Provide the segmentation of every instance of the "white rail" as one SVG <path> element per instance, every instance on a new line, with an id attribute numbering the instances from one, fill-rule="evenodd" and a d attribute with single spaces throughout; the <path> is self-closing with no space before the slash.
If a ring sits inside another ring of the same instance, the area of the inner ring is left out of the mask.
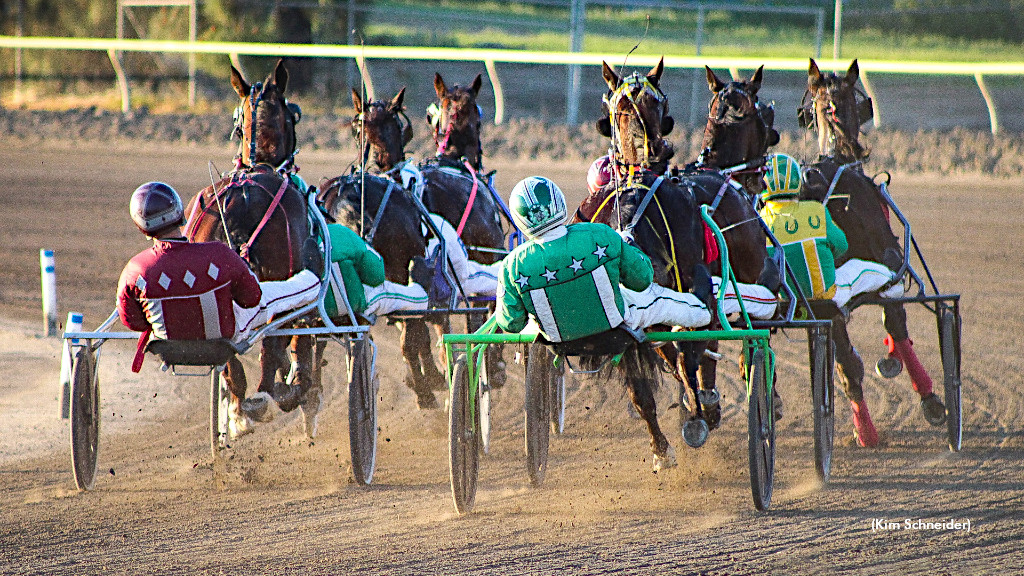
<path id="1" fill-rule="evenodd" d="M 102 38 L 71 38 L 0 36 L 0 48 L 103 51 L 113 54 L 119 52 L 142 52 L 196 54 L 224 54 L 236 60 L 238 55 L 252 56 L 350 58 L 364 63 L 359 67 L 367 86 L 371 86 L 366 59 L 477 61 L 485 63 L 495 86 L 500 86 L 495 63 L 510 63 L 564 65 L 601 65 L 602 61 L 617 62 L 622 54 L 615 54 L 448 48 L 260 43 L 192 42 Z M 983 76 L 1024 76 L 1024 62 L 946 62 L 859 60 L 860 71 L 868 73 L 969 76 L 975 79 L 989 112 L 992 132 L 998 132 L 998 116 L 994 100 L 990 97 Z M 767 69 L 796 71 L 807 69 L 808 59 L 738 58 L 669 55 L 664 57 L 665 67 L 699 69 L 708 66 L 736 71 L 742 69 L 752 70 L 763 64 Z M 849 60 L 818 60 L 819 67 L 825 69 L 846 70 Z M 631 56 L 631 63 L 639 67 L 654 66 L 661 56 Z M 501 90 L 495 89 L 495 110 L 505 110 Z M 117 71 L 119 84 L 128 82 L 121 71 Z"/>

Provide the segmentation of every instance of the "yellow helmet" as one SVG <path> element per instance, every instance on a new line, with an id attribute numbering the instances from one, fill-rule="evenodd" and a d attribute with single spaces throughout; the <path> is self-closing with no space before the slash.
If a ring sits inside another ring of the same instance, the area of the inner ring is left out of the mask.
<path id="1" fill-rule="evenodd" d="M 802 181 L 801 169 L 799 163 L 791 157 L 785 154 L 776 154 L 771 156 L 766 166 L 767 170 L 764 176 L 766 188 L 762 195 L 765 200 L 798 196 Z"/>

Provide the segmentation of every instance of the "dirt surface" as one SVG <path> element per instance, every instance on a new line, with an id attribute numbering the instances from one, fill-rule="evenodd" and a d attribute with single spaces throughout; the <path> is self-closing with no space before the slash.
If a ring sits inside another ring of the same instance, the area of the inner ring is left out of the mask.
<path id="1" fill-rule="evenodd" d="M 780 423 L 773 508 L 764 514 L 753 509 L 747 469 L 745 407 L 732 346 L 719 370 L 726 418 L 702 450 L 685 449 L 669 406 L 676 385 L 666 379 L 658 397 L 663 422 L 679 455 L 679 468 L 652 474 L 647 432 L 628 416 L 623 388 L 577 377 L 569 387 L 566 432 L 552 441 L 547 480 L 531 489 L 523 458 L 523 367 L 513 365 L 509 384 L 497 393 L 491 454 L 483 458 L 475 512 L 462 518 L 454 512 L 448 479 L 446 413 L 416 410 L 413 393 L 405 388 L 395 329 L 381 324 L 372 330 L 382 356 L 378 469 L 372 487 L 359 487 L 350 480 L 343 350 L 332 343 L 326 373 L 328 400 L 316 442 L 306 441 L 297 415 L 283 415 L 232 445 L 225 461 L 212 466 L 207 446 L 207 384 L 204 378 L 171 377 L 150 358 L 139 376 L 128 371 L 133 345 L 114 341 L 104 346 L 100 367 L 103 418 L 98 478 L 93 492 L 78 493 L 71 474 L 68 422 L 59 418 L 59 340 L 41 335 L 38 250 L 56 250 L 61 317 L 71 309 L 83 312 L 90 328 L 112 311 L 116 280 L 124 261 L 147 245 L 127 220 L 126 201 L 136 184 L 162 178 L 187 195 L 209 181 L 207 161 L 227 169 L 232 152 L 228 147 L 50 144 L 0 144 L 0 433 L 0 574 L 552 574 L 1014 574 L 1024 570 L 1024 501 L 1021 379 L 1022 317 L 1018 296 L 1024 289 L 1019 181 L 895 174 L 891 190 L 915 226 L 915 234 L 941 289 L 962 293 L 964 450 L 950 454 L 942 431 L 925 423 L 906 374 L 888 382 L 869 372 L 864 389 L 885 444 L 871 451 L 852 446 L 849 405 L 838 401 L 836 449 L 831 483 L 821 486 L 814 471 L 806 345 L 800 332 L 773 336 L 786 415 Z M 581 198 L 586 163 L 491 160 L 502 194 L 521 177 L 537 172 L 555 177 L 574 202 Z M 941 380 L 934 316 L 919 306 L 910 310 L 911 328 L 919 353 L 938 384 Z M 869 368 L 883 350 L 879 309 L 866 307 L 855 312 L 851 332 Z M 310 183 L 340 172 L 351 154 L 316 150 L 302 154 L 303 174 Z M 906 521 L 970 522 L 970 530 L 907 528 Z"/>

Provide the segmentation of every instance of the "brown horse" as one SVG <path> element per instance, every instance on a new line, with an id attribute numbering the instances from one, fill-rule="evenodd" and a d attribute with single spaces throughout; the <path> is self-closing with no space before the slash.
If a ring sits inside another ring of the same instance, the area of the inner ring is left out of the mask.
<path id="1" fill-rule="evenodd" d="M 612 182 L 585 199 L 577 213 L 579 217 L 607 224 L 619 230 L 628 229 L 633 225 L 632 234 L 641 250 L 651 258 L 655 282 L 678 291 L 693 290 L 696 276 L 706 275 L 704 229 L 690 181 L 660 176 L 674 153 L 662 136 L 673 128 L 673 119 L 667 112 L 667 100 L 658 85 L 664 68 L 660 62 L 644 76 L 637 73 L 622 78 L 605 63 L 602 72 L 609 90 L 604 99 L 605 117 L 598 122 L 598 130 L 612 139 L 614 155 Z M 689 410 L 682 414 L 684 438 L 690 446 L 702 446 L 709 429 L 716 426 L 721 413 L 714 407 L 702 408 L 697 373 L 707 342 L 686 342 L 674 347 L 662 346 L 659 350 L 682 385 L 680 396 Z M 647 424 L 651 437 L 656 466 L 671 466 L 674 462 L 671 448 L 658 423 L 653 390 L 657 380 L 648 376 L 650 367 L 644 364 L 646 344 L 640 344 L 636 363 L 624 365 L 626 381 L 634 407 Z M 638 218 L 644 198 L 655 185 L 656 190 Z M 710 295 L 705 303 L 713 310 L 716 305 Z"/>
<path id="2" fill-rule="evenodd" d="M 436 156 L 418 164 L 421 181 L 422 202 L 430 212 L 439 215 L 455 227 L 471 259 L 483 263 L 493 263 L 502 257 L 501 252 L 507 249 L 506 239 L 516 235 L 510 216 L 493 187 L 490 174 L 484 174 L 481 140 L 482 114 L 477 99 L 482 83 L 482 77 L 479 73 L 468 86 L 447 85 L 439 73 L 435 73 L 434 86 L 438 101 L 428 109 L 427 121 L 431 128 L 437 151 Z M 501 346 L 488 346 L 488 381 L 492 387 L 501 387 L 506 379 Z M 481 322 L 480 316 L 472 315 L 467 317 L 467 330 L 474 331 Z"/>
<path id="3" fill-rule="evenodd" d="M 295 124 L 299 116 L 297 107 L 288 103 L 284 96 L 288 75 L 281 61 L 264 82 L 250 85 L 235 68 L 231 68 L 231 83 L 241 100 L 236 113 L 236 132 L 241 140 L 235 170 L 197 194 L 188 204 L 186 231 L 190 241 L 224 241 L 245 258 L 260 280 L 284 280 L 319 258 L 316 242 L 312 241 L 305 196 L 283 171 L 294 166 Z M 294 366 L 287 351 L 289 338 L 263 338 L 260 358 L 262 371 L 258 391 L 270 393 L 284 411 L 289 411 L 301 404 L 306 417 L 307 433 L 313 434 L 321 396 L 312 379 L 312 338 L 304 337 L 296 341 Z M 245 397 L 247 385 L 241 363 L 235 358 L 229 364 L 225 375 L 235 403 Z M 287 386 L 276 380 L 279 373 L 283 378 L 293 367 L 297 385 Z"/>
<path id="4" fill-rule="evenodd" d="M 358 170 L 322 182 L 318 200 L 335 220 L 360 234 L 381 256 L 385 265 L 385 276 L 390 281 L 405 285 L 409 280 L 409 269 L 412 258 L 425 256 L 426 242 L 421 229 L 421 214 L 392 171 L 405 159 L 404 145 L 412 138 L 412 129 L 407 120 L 403 122 L 404 111 L 403 104 L 405 87 L 390 101 L 365 101 L 353 90 L 353 104 L 356 113 L 350 124 L 353 136 L 360 145 L 361 166 L 371 158 L 378 173 Z M 416 393 L 418 406 L 422 408 L 434 408 L 438 406 L 433 390 L 445 389 L 445 377 L 438 368 L 433 357 L 429 330 L 424 320 L 409 318 L 401 322 L 401 348 L 409 369 L 406 385 Z M 379 209 L 386 198 L 384 210 Z"/>
<path id="5" fill-rule="evenodd" d="M 801 192 L 804 196 L 825 202 L 834 222 L 846 233 L 849 248 L 843 259 L 856 258 L 883 263 L 895 272 L 900 270 L 904 261 L 904 253 L 890 226 L 887 206 L 872 179 L 863 172 L 863 164 L 870 151 L 859 143 L 860 126 L 870 118 L 870 101 L 858 90 L 859 68 L 856 59 L 851 63 L 845 75 L 823 74 L 812 58 L 809 65 L 807 94 L 799 115 L 806 126 L 817 130 L 820 156 L 818 162 L 805 166 L 805 182 Z M 885 328 L 893 343 L 889 350 L 908 368 L 914 389 L 920 393 L 931 389 L 931 380 L 914 352 L 908 333 L 906 312 L 902 303 L 888 303 L 883 306 L 883 320 Z M 847 396 L 856 401 L 862 397 L 861 383 L 864 372 L 863 363 L 845 332 L 845 325 L 840 324 L 843 339 L 836 338 L 836 355 Z M 939 403 L 932 411 L 938 413 L 941 407 Z"/>

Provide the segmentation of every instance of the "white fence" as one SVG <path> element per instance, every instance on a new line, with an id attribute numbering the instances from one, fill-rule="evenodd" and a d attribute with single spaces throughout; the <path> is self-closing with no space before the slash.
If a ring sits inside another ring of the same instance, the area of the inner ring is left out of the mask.
<path id="1" fill-rule="evenodd" d="M 375 59 L 402 60 L 472 61 L 484 63 L 494 89 L 495 123 L 500 124 L 504 119 L 504 94 L 495 63 L 566 65 L 601 65 L 602 61 L 617 62 L 623 57 L 619 54 L 413 47 L 197 42 L 183 42 L 98 38 L 67 38 L 0 36 L 0 48 L 22 49 L 106 51 L 116 72 L 122 99 L 122 111 L 130 111 L 130 86 L 128 78 L 118 63 L 118 52 L 133 52 L 196 54 L 224 54 L 237 64 L 239 56 L 350 58 L 358 64 L 369 96 L 373 97 L 373 85 L 368 62 Z M 870 79 L 871 73 L 973 77 L 986 104 L 992 133 L 999 132 L 999 116 L 995 101 L 985 83 L 985 76 L 1024 76 L 1024 62 L 939 62 L 859 60 L 860 77 L 868 94 L 874 101 L 876 126 L 880 124 L 882 116 L 881 103 L 874 93 Z M 807 59 L 725 58 L 665 55 L 664 60 L 666 68 L 701 69 L 705 66 L 728 69 L 738 79 L 740 70 L 753 70 L 762 65 L 767 69 L 795 71 L 805 71 L 809 65 Z M 658 62 L 658 56 L 631 56 L 630 63 L 638 67 L 652 67 Z M 845 70 L 849 61 L 821 60 L 817 62 L 822 69 Z M 568 99 L 578 99 L 579 95 L 570 93 Z"/>

